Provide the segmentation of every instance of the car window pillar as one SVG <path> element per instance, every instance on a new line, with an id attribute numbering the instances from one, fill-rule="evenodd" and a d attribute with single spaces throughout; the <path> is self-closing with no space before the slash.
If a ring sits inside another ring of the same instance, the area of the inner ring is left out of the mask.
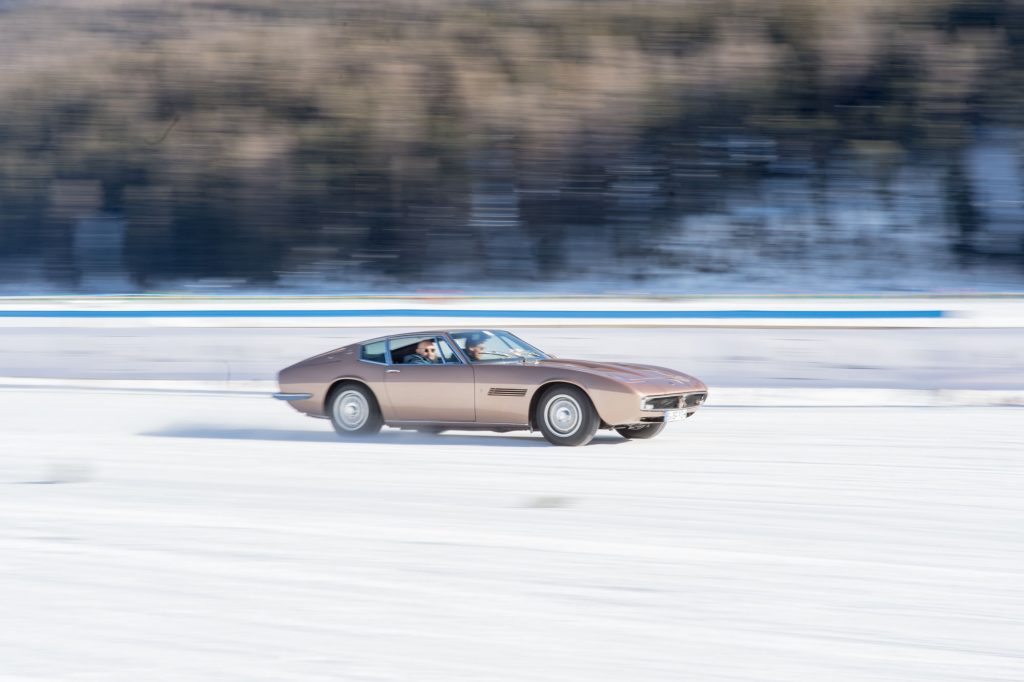
<path id="1" fill-rule="evenodd" d="M 455 353 L 465 365 L 472 365 L 467 356 L 457 342 L 447 332 L 443 335 L 453 349 Z"/>

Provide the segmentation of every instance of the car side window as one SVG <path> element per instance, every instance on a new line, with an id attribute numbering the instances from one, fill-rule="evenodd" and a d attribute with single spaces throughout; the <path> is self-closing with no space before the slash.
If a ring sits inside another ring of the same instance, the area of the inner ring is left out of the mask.
<path id="1" fill-rule="evenodd" d="M 437 337 L 436 343 L 440 357 L 442 358 L 445 364 L 462 364 L 462 361 L 445 338 Z"/>
<path id="2" fill-rule="evenodd" d="M 418 336 L 402 336 L 400 337 L 392 337 L 389 343 L 391 364 L 396 365 L 409 364 L 409 357 L 415 355 L 415 351 L 418 345 L 421 341 L 428 340 L 433 341 L 432 337 Z"/>
<path id="3" fill-rule="evenodd" d="M 448 364 L 461 364 L 462 362 L 452 347 L 444 337 L 422 336 L 417 335 L 394 337 L 390 338 L 390 361 L 391 365 L 415 364 L 437 365 Z M 421 342 L 427 342 L 438 350 L 432 357 L 432 362 L 422 361 L 416 356 L 416 350 Z"/>
<path id="4" fill-rule="evenodd" d="M 362 345 L 360 352 L 360 359 L 367 362 L 382 364 L 386 364 L 385 352 L 386 348 L 385 341 L 378 341 Z"/>

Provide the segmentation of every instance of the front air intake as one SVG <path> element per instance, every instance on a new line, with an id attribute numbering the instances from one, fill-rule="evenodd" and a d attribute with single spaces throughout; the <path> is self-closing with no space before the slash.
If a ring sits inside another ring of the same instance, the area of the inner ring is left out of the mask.
<path id="1" fill-rule="evenodd" d="M 685 404 L 689 407 L 698 406 L 702 404 L 705 400 L 707 396 L 707 393 L 702 392 L 700 393 L 693 393 L 686 395 L 685 400 Z"/>
<path id="2" fill-rule="evenodd" d="M 643 410 L 657 410 L 676 409 L 680 407 L 681 396 L 676 395 L 649 398 L 644 401 Z"/>

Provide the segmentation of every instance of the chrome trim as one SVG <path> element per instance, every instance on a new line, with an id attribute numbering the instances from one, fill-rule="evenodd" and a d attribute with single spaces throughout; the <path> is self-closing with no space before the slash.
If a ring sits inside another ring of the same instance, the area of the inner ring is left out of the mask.
<path id="1" fill-rule="evenodd" d="M 528 389 L 522 388 L 513 388 L 493 387 L 488 390 L 488 396 L 511 397 L 522 397 L 526 395 Z"/>
<path id="2" fill-rule="evenodd" d="M 312 393 L 275 393 L 271 395 L 275 399 L 286 401 L 293 401 L 304 400 L 312 398 Z"/>

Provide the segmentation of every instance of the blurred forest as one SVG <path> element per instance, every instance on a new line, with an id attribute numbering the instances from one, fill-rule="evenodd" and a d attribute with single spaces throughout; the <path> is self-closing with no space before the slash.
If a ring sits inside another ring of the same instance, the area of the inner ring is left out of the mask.
<path id="1" fill-rule="evenodd" d="M 815 243 L 835 235 L 833 193 L 865 193 L 882 209 L 882 231 L 905 229 L 905 207 L 938 202 L 915 218 L 959 264 L 997 261 L 1024 270 L 1024 232 L 1015 198 L 995 210 L 982 199 L 970 154 L 980 135 L 1001 130 L 998 144 L 1020 165 L 1024 109 L 1024 0 L 525 0 L 514 2 L 451 0 L 0 0 L 0 262 L 8 283 L 31 272 L 71 289 L 92 271 L 117 271 L 143 290 L 173 280 L 220 278 L 261 286 L 289 277 L 346 281 L 376 275 L 414 283 L 448 271 L 474 289 L 482 278 L 571 278 L 575 268 L 571 253 L 583 252 L 610 271 L 629 262 L 698 271 L 730 265 L 709 255 L 734 243 L 768 245 L 755 256 L 779 264 L 815 257 Z M 735 197 L 754 196 L 769 206 L 776 199 L 764 184 L 778 177 L 798 179 L 815 226 L 798 240 L 780 240 L 771 220 L 688 222 L 685 217 L 713 215 Z M 661 247 L 681 230 L 702 230 L 704 248 L 672 252 Z M 904 196 L 908 167 L 929 178 L 924 197 Z M 1001 221 L 1007 240 L 986 242 L 989 223 Z"/>

